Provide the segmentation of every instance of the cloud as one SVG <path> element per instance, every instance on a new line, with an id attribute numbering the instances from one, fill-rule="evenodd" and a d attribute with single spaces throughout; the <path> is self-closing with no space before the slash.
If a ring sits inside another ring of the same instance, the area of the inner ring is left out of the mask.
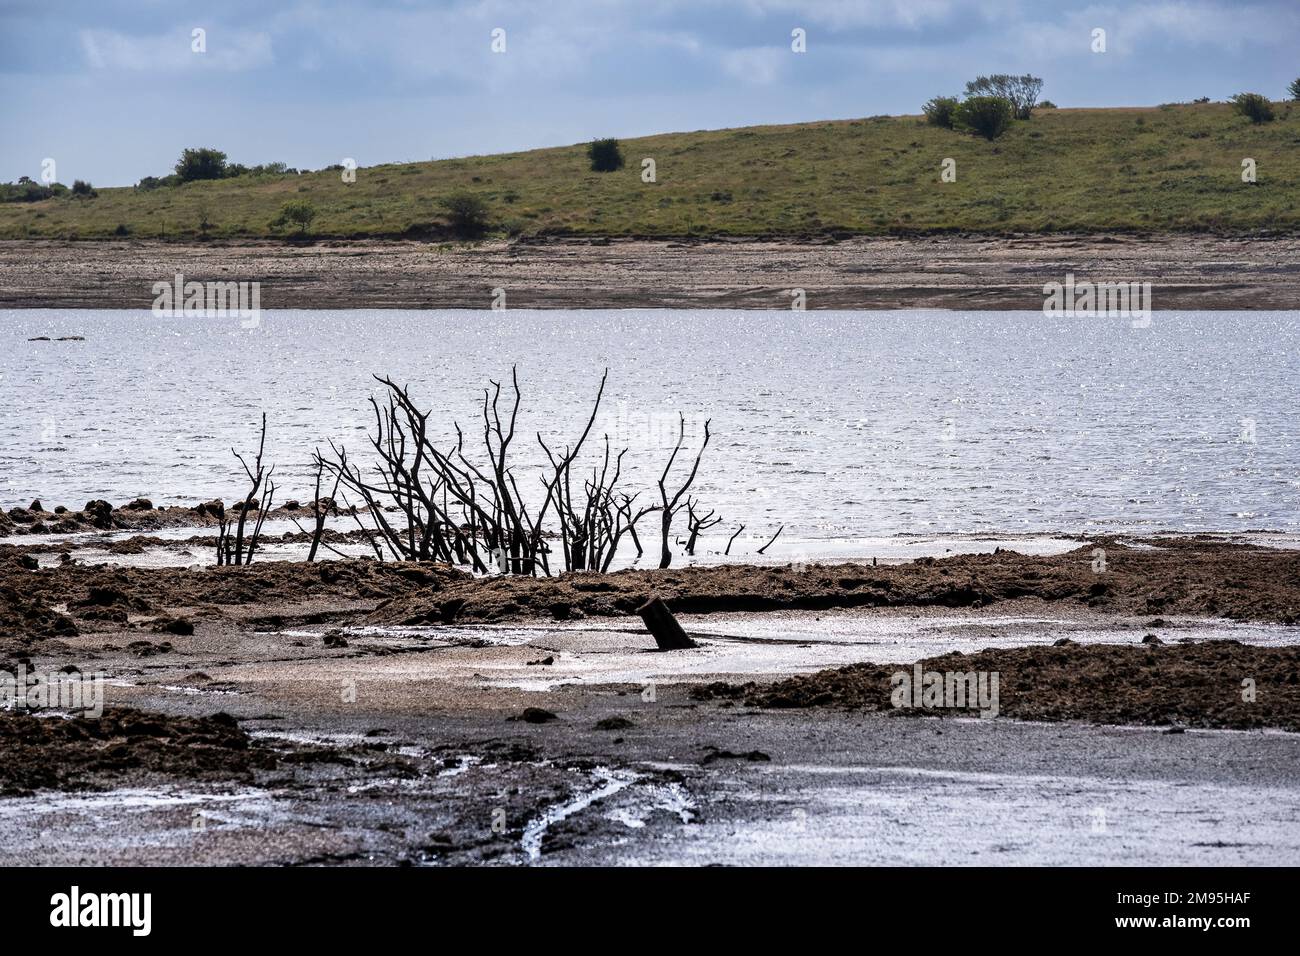
<path id="1" fill-rule="evenodd" d="M 1249 44 L 1276 45 L 1293 43 L 1300 20 L 1300 6 L 1289 10 L 1275 5 L 1249 3 L 1229 5 L 1219 2 L 1177 0 L 1121 6 L 1095 5 L 1070 12 L 1055 22 L 1022 23 L 1013 28 L 1003 48 L 1029 50 L 1038 58 L 1089 53 L 1093 28 L 1106 29 L 1107 53 L 1123 56 L 1154 56 L 1157 48 L 1170 44 L 1184 48 L 1213 48 L 1236 54 Z"/>
<path id="2" fill-rule="evenodd" d="M 793 55 L 789 48 L 775 47 L 752 47 L 725 51 L 721 55 L 721 64 L 725 73 L 732 77 L 753 85 L 769 85 L 777 81 L 783 73 L 786 58 Z"/>
<path id="3" fill-rule="evenodd" d="M 88 65 L 96 70 L 147 72 L 170 72 L 195 68 L 204 68 L 235 72 L 241 72 L 270 66 L 274 61 L 270 35 L 259 32 L 233 31 L 215 27 L 206 29 L 206 52 L 198 53 L 192 49 L 193 38 L 190 30 L 162 35 L 131 35 L 114 30 L 90 29 L 80 31 L 79 37 L 83 54 Z"/>
<path id="4" fill-rule="evenodd" d="M 897 28 L 917 30 L 928 25 L 944 24 L 963 16 L 973 16 L 989 19 L 1013 5 L 1011 0 L 984 0 L 977 2 L 958 0 L 816 0 L 809 2 L 794 0 L 745 0 L 743 6 L 755 13 L 765 16 L 781 15 L 791 18 L 793 24 L 812 23 L 833 29 L 870 28 Z"/>

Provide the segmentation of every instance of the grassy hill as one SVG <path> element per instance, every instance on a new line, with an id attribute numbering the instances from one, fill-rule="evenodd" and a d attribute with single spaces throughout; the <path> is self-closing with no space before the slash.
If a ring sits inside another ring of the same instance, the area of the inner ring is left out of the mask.
<path id="1" fill-rule="evenodd" d="M 1253 125 L 1223 103 L 1116 109 L 1040 110 L 994 142 L 927 125 L 918 115 L 670 134 L 623 140 L 626 168 L 612 173 L 589 172 L 585 144 L 526 152 L 359 169 L 354 184 L 344 184 L 338 171 L 204 181 L 153 190 L 102 187 L 95 198 L 64 196 L 33 203 L 0 203 L 0 237 L 195 238 L 205 209 L 213 238 L 264 237 L 277 234 L 270 225 L 284 201 L 306 198 L 318 210 L 310 235 L 346 237 L 443 234 L 440 199 L 457 192 L 475 193 L 488 202 L 497 233 L 670 236 L 859 233 L 1163 230 L 1295 230 L 1300 223 L 1300 107 L 1285 103 L 1272 123 Z M 1258 163 L 1258 184 L 1241 183 L 1241 161 L 1248 156 Z M 957 183 L 940 183 L 940 164 L 946 156 L 957 160 Z M 657 183 L 641 182 L 641 158 L 656 159 Z"/>

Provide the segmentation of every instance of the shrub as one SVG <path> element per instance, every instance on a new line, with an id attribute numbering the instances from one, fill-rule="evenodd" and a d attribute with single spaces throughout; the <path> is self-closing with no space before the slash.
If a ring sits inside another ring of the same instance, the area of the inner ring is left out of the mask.
<path id="1" fill-rule="evenodd" d="M 999 97 L 1009 101 L 1016 119 L 1029 119 L 1043 85 L 1043 79 L 1027 74 L 1018 77 L 1006 74 L 995 74 L 987 76 L 980 76 L 966 84 L 966 97 Z"/>
<path id="2" fill-rule="evenodd" d="M 116 227 L 113 234 L 116 236 L 123 237 L 130 235 L 130 228 L 124 224 L 120 223 Z"/>
<path id="3" fill-rule="evenodd" d="M 284 228 L 291 225 L 298 226 L 300 235 L 305 235 L 316 214 L 316 208 L 307 200 L 291 200 L 283 204 L 277 218 L 271 222 L 272 228 Z"/>
<path id="4" fill-rule="evenodd" d="M 74 181 L 71 191 L 74 196 L 89 198 L 97 197 L 97 193 L 89 182 L 78 179 Z"/>
<path id="5" fill-rule="evenodd" d="M 273 175 L 285 175 L 290 172 L 297 173 L 297 169 L 291 171 L 285 162 L 272 162 L 256 165 L 244 171 L 253 176 Z"/>
<path id="6" fill-rule="evenodd" d="M 927 122 L 931 125 L 952 129 L 954 124 L 954 115 L 959 105 L 959 100 L 955 97 L 937 96 L 925 103 L 923 109 Z"/>
<path id="7" fill-rule="evenodd" d="M 591 170 L 599 172 L 610 172 L 623 168 L 624 160 L 618 140 L 614 138 L 595 139 L 588 145 L 588 154 Z"/>
<path id="8" fill-rule="evenodd" d="M 53 187 L 36 183 L 27 176 L 19 177 L 17 184 L 6 184 L 0 185 L 0 198 L 5 202 L 35 202 L 51 198 L 57 193 Z"/>
<path id="9" fill-rule="evenodd" d="M 992 140 L 1003 134 L 1011 125 L 1013 117 L 1013 108 L 1011 102 L 1000 96 L 973 96 L 961 103 L 954 114 L 954 124 L 956 128 L 982 136 L 988 140 Z"/>
<path id="10" fill-rule="evenodd" d="M 1233 96 L 1231 101 L 1236 111 L 1257 124 L 1273 121 L 1276 117 L 1271 102 L 1263 95 L 1256 93 L 1240 93 Z"/>
<path id="11" fill-rule="evenodd" d="M 186 148 L 175 166 L 175 172 L 182 183 L 196 180 L 215 179 L 222 178 L 226 173 L 226 153 L 210 148 Z"/>
<path id="12" fill-rule="evenodd" d="M 1288 92 L 1291 99 L 1296 101 L 1300 101 L 1300 77 L 1291 83 L 1288 88 Z"/>
<path id="13" fill-rule="evenodd" d="M 487 231 L 489 224 L 489 209 L 486 201 L 479 196 L 467 193 L 458 193 L 442 198 L 438 204 L 446 211 L 449 224 L 454 234 L 466 238 L 477 238 Z"/>
<path id="14" fill-rule="evenodd" d="M 1055 103 L 1049 100 L 1045 100 L 1037 104 L 1038 108 L 1045 109 L 1056 109 L 1058 108 Z"/>

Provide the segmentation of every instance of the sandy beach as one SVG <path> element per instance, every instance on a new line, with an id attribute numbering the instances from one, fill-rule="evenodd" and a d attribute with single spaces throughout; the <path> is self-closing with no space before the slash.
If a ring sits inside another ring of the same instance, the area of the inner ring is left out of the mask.
<path id="1" fill-rule="evenodd" d="M 187 281 L 258 281 L 264 309 L 488 309 L 495 289 L 505 289 L 507 308 L 675 308 L 786 309 L 792 304 L 791 289 L 804 289 L 807 309 L 1042 309 L 1044 284 L 1074 274 L 1082 281 L 1151 282 L 1154 309 L 1300 309 L 1300 240 L 1292 236 L 1122 235 L 1058 235 L 1020 236 L 936 236 L 916 238 L 771 238 L 747 240 L 541 239 L 460 244 L 401 241 L 204 242 L 0 240 L 0 308 L 150 308 L 153 284 L 183 274 Z"/>

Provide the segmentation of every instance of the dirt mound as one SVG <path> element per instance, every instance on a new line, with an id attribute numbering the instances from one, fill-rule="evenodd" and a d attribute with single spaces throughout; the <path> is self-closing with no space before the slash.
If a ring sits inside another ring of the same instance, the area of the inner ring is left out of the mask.
<path id="1" fill-rule="evenodd" d="M 12 622 L 16 630 L 37 633 L 77 633 L 59 630 L 73 623 L 50 610 L 50 606 L 65 603 L 76 617 L 86 620 L 123 623 L 129 614 L 176 607 L 251 605 L 309 599 L 382 600 L 418 589 L 428 592 L 449 581 L 457 581 L 468 576 L 444 566 L 357 561 L 319 562 L 264 562 L 242 567 L 177 568 L 143 568 L 63 566 L 31 570 L 14 561 L 0 563 L 0 622 Z"/>
<path id="2" fill-rule="evenodd" d="M 901 565 L 876 567 L 854 564 L 783 567 L 732 565 L 661 570 L 628 570 L 610 574 L 578 573 L 547 579 L 508 578 L 441 580 L 435 590 L 422 590 L 395 599 L 372 615 L 372 622 L 409 625 L 492 622 L 541 616 L 562 619 L 592 615 L 631 615 L 650 595 L 659 595 L 678 613 L 909 606 L 981 607 L 1021 597 L 1076 602 L 1102 611 L 1137 614 L 1170 613 L 1286 623 L 1300 622 L 1300 552 L 1261 548 L 1205 539 L 1157 539 L 1152 547 L 1133 548 L 1114 539 L 1103 539 L 1060 556 L 1027 556 L 1011 551 L 923 560 Z"/>
<path id="3" fill-rule="evenodd" d="M 1143 724 L 1244 729 L 1271 727 L 1300 732 L 1300 647 L 1250 647 L 1234 641 L 1214 641 L 1191 644 L 1128 646 L 1106 645 L 1073 645 L 987 650 L 972 654 L 954 653 L 920 661 L 924 672 L 998 673 L 998 714 L 1018 719 L 1047 721 L 1076 720 L 1107 724 Z M 694 690 L 696 699 L 738 699 L 751 706 L 771 708 L 833 707 L 914 715 L 973 715 L 973 709 L 893 707 L 891 677 L 901 671 L 914 676 L 913 666 L 864 663 L 785 679 L 769 685 L 715 683 Z"/>
<path id="4" fill-rule="evenodd" d="M 98 719 L 37 716 L 27 713 L 0 713 L 0 796 L 26 795 L 38 789 L 100 790 L 156 776 L 179 776 L 189 780 L 249 780 L 254 769 L 273 767 L 275 758 L 270 751 L 254 748 L 233 717 L 222 713 L 209 717 L 178 717 L 121 708 L 109 708 Z"/>
<path id="5" fill-rule="evenodd" d="M 76 624 L 68 615 L 57 612 L 42 602 L 30 599 L 21 588 L 0 581 L 0 635 L 12 638 L 33 637 L 74 636 L 80 633 Z"/>

